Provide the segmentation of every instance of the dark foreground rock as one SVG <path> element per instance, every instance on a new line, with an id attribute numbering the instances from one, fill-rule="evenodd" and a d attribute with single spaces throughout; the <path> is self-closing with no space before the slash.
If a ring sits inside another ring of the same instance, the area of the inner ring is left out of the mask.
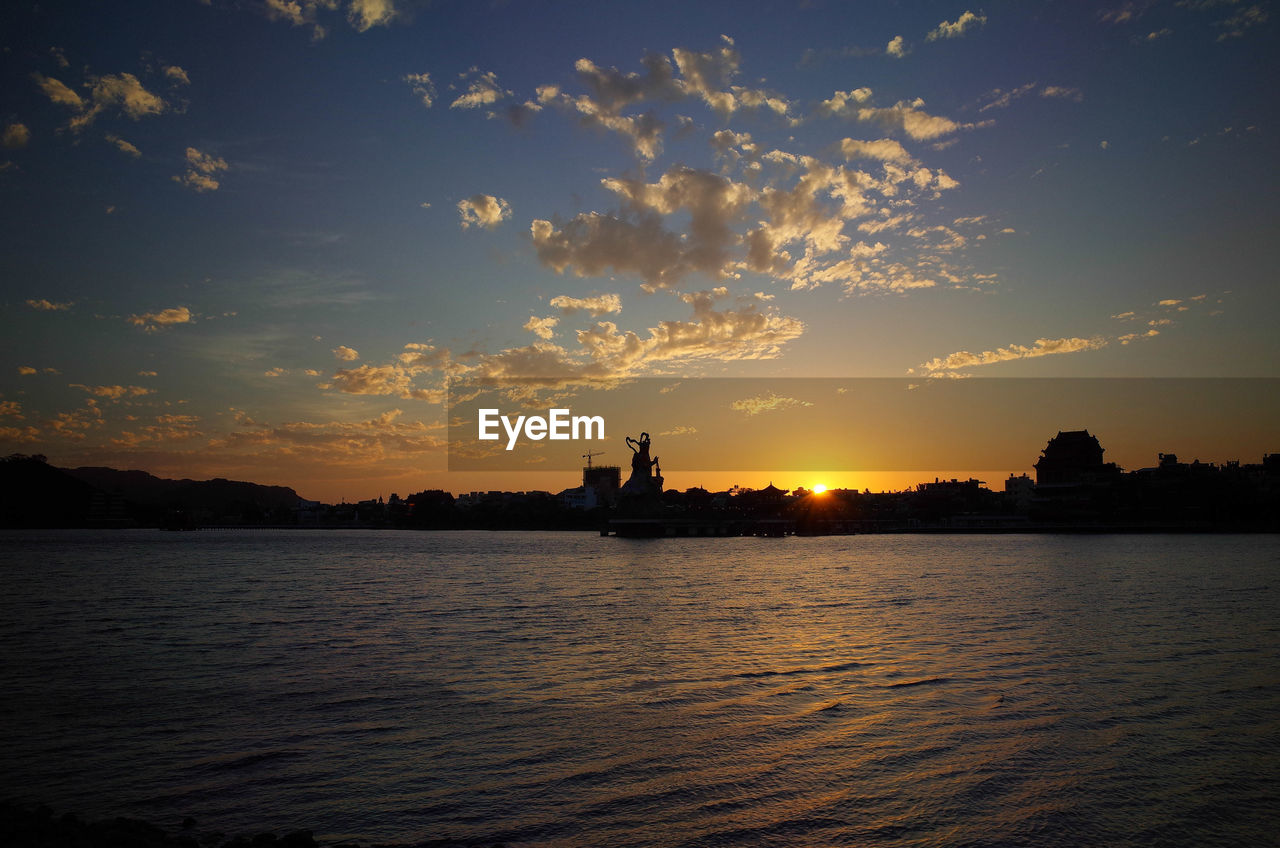
<path id="1" fill-rule="evenodd" d="M 168 832 L 154 824 L 143 820 L 121 817 L 88 822 L 71 813 L 57 815 L 47 806 L 28 807 L 0 801 L 0 844 L 6 848 L 319 848 L 320 844 L 314 838 L 311 831 L 301 830 L 279 835 L 270 832 L 231 836 L 218 832 L 202 831 L 194 819 L 186 819 L 176 832 Z M 365 848 L 457 848 L 469 844 L 450 840 L 435 840 L 414 844 L 368 844 Z M 328 848 L 362 848 L 360 843 L 344 842 L 332 844 Z"/>

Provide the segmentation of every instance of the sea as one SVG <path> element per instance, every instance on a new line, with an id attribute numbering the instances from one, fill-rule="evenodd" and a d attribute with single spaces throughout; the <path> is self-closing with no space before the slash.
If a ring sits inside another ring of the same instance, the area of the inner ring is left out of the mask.
<path id="1" fill-rule="evenodd" d="M 138 816 L 174 832 L 185 817 L 227 834 L 310 829 L 321 842 L 414 843 L 449 839 L 464 846 L 1258 846 L 1280 840 L 1280 535 L 906 535 L 628 540 L 588 533 L 245 530 L 178 532 L 127 530 L 0 532 L 0 797 L 91 818 Z"/>

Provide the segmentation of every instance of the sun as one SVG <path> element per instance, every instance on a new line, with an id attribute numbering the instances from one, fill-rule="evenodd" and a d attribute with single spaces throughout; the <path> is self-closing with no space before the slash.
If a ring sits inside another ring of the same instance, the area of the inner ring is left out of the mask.
<path id="1" fill-rule="evenodd" d="M 813 486 L 812 491 L 815 494 L 821 494 L 827 491 L 827 487 L 823 484 L 820 483 Z"/>

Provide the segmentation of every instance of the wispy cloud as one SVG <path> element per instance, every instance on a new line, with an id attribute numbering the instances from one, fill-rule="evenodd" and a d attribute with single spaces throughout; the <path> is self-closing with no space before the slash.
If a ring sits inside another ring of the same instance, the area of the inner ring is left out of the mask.
<path id="1" fill-rule="evenodd" d="M 812 407 L 813 403 L 790 397 L 779 396 L 771 392 L 767 395 L 754 396 L 733 401 L 730 405 L 731 409 L 752 416 L 766 412 L 770 412 L 801 407 Z"/>
<path id="2" fill-rule="evenodd" d="M 1107 346 L 1107 339 L 1100 337 L 1084 338 L 1073 337 L 1054 339 L 1039 338 L 1030 346 L 1015 344 L 976 353 L 961 351 L 930 360 L 911 370 L 910 373 L 931 376 L 1009 361 L 1094 350 Z"/>
<path id="3" fill-rule="evenodd" d="M 41 299 L 27 299 L 26 304 L 31 308 L 42 311 L 66 311 L 76 304 L 74 301 L 59 302 L 53 302 L 43 298 Z"/>

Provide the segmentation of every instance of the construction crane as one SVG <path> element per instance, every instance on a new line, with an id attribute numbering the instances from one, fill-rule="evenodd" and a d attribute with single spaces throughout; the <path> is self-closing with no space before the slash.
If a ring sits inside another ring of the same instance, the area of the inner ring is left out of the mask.
<path id="1" fill-rule="evenodd" d="M 592 466 L 592 457 L 602 455 L 606 452 L 589 452 L 581 456 L 587 460 L 587 467 L 589 470 Z"/>

